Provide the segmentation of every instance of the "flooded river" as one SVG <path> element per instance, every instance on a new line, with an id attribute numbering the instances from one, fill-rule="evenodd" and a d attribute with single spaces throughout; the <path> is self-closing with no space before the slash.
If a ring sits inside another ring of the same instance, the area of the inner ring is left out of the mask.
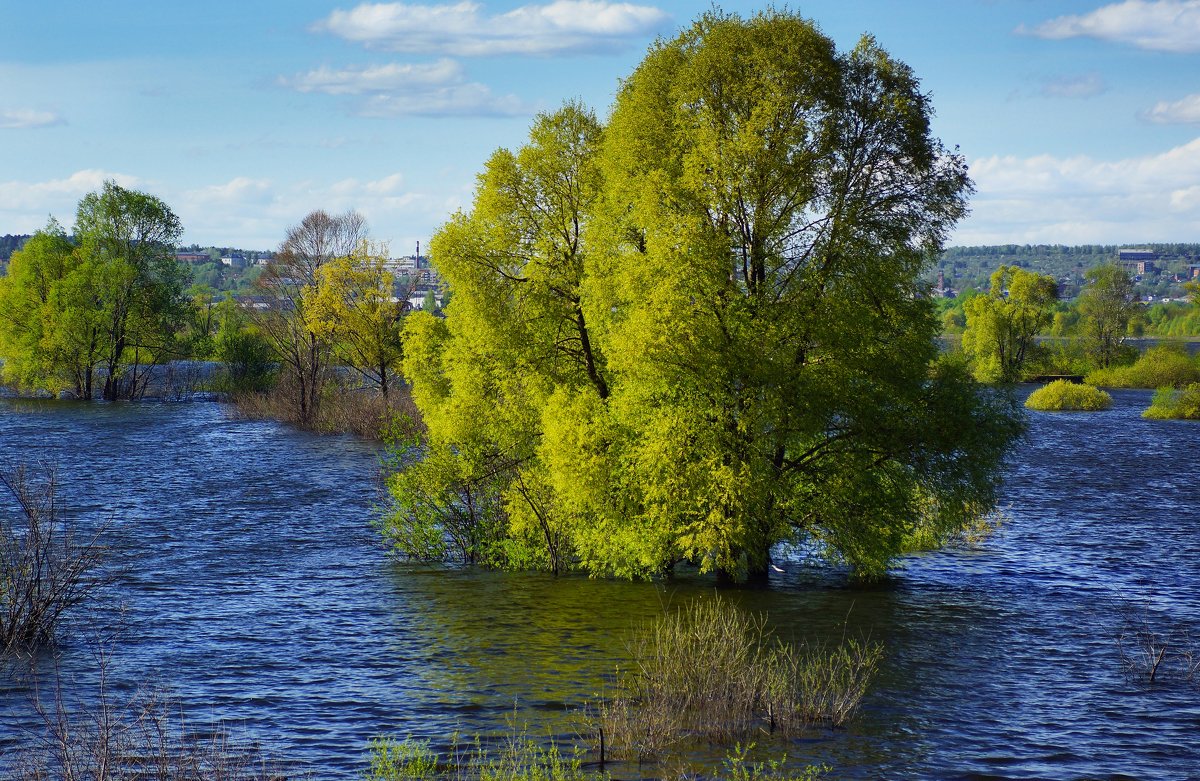
<path id="1" fill-rule="evenodd" d="M 192 720 L 223 720 L 276 755 L 298 761 L 318 778 L 354 778 L 362 771 L 368 739 L 384 734 L 433 738 L 439 745 L 451 732 L 496 733 L 514 716 L 537 730 L 568 731 L 571 714 L 598 691 L 624 657 L 627 631 L 669 605 L 712 591 L 712 581 L 694 576 L 649 585 L 406 565 L 388 561 L 371 526 L 382 500 L 376 447 L 351 438 L 310 436 L 269 422 L 239 420 L 220 404 L 82 404 L 0 400 L 0 466 L 21 462 L 56 466 L 64 502 L 81 527 L 108 524 L 103 538 L 121 574 L 99 607 L 76 617 L 57 661 L 65 690 L 87 693 L 98 675 L 96 643 L 112 636 L 107 676 L 118 691 L 153 682 L 177 695 Z M 832 766 L 831 779 L 1200 778 L 1200 687 L 1171 679 L 1150 685 L 1125 675 L 1118 640 L 1134 621 L 1182 634 L 1200 627 L 1200 426 L 1140 419 L 1149 392 L 1116 392 L 1114 410 L 1089 414 L 1031 413 L 1030 435 L 1016 453 L 1003 494 L 1009 520 L 999 535 L 979 547 L 912 556 L 880 587 L 850 587 L 839 574 L 798 561 L 784 561 L 768 589 L 734 592 L 730 597 L 767 615 L 780 634 L 808 638 L 864 635 L 885 645 L 886 660 L 857 720 L 846 729 L 817 731 L 788 748 L 789 755 Z M 0 752 L 12 751 L 37 725 L 27 681 L 0 677 Z"/>

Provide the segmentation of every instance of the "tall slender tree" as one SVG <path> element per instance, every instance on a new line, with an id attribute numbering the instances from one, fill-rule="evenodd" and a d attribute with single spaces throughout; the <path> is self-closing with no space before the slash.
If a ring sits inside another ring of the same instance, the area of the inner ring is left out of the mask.
<path id="1" fill-rule="evenodd" d="M 179 219 L 163 201 L 146 193 L 130 190 L 108 180 L 100 191 L 86 195 L 79 203 L 74 231 L 84 262 L 96 265 L 91 281 L 95 287 L 96 306 L 104 315 L 103 395 L 104 399 L 134 398 L 144 390 L 146 378 L 138 373 L 141 365 L 166 355 L 187 304 L 183 291 L 188 273 L 175 261 L 174 250 L 183 232 Z"/>
<path id="2" fill-rule="evenodd" d="M 1138 314 L 1141 308 L 1133 280 L 1125 269 L 1113 262 L 1090 268 L 1085 274 L 1086 286 L 1079 296 L 1078 307 L 1082 316 L 1084 335 L 1089 351 L 1102 369 L 1112 365 L 1120 355 L 1130 324 Z"/>
<path id="3" fill-rule="evenodd" d="M 315 286 L 320 268 L 335 259 L 350 256 L 367 237 L 367 224 L 362 215 L 353 211 L 335 216 L 319 209 L 306 215 L 300 223 L 289 228 L 279 250 L 255 283 L 268 299 L 269 305 L 258 317 L 259 326 L 282 365 L 285 386 L 291 394 L 297 420 L 303 427 L 315 424 L 322 388 L 327 377 L 331 347 L 329 340 L 312 331 L 306 319 L 305 294 Z"/>
<path id="4" fill-rule="evenodd" d="M 969 300 L 965 306 L 966 326 L 963 335 L 963 349 L 972 359 L 974 374 L 980 381 L 1010 383 L 1019 380 L 1026 364 L 1039 349 L 1035 339 L 1053 320 L 1053 304 L 1057 299 L 1057 283 L 1053 277 L 1025 270 L 1017 266 L 1001 266 L 991 277 L 989 293 Z"/>

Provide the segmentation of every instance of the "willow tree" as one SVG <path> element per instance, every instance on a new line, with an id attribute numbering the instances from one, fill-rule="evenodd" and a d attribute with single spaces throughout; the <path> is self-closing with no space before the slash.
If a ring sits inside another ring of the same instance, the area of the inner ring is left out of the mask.
<path id="1" fill-rule="evenodd" d="M 359 373 L 364 380 L 377 387 L 386 403 L 403 354 L 401 335 L 405 303 L 395 297 L 393 276 L 385 267 L 387 247 L 363 241 L 352 254 L 331 260 L 317 269 L 313 286 L 303 292 L 303 311 L 306 327 L 317 339 L 332 343 L 335 358 Z"/>
<path id="2" fill-rule="evenodd" d="M 472 212 L 455 216 L 433 239 L 430 252 L 454 294 L 445 322 L 424 311 L 408 316 L 404 369 L 429 432 L 418 448 L 419 459 L 392 480 L 399 507 L 386 526 L 386 533 L 409 555 L 442 555 L 446 541 L 463 559 L 510 565 L 538 564 L 559 572 L 568 564 L 570 544 L 539 450 L 548 402 L 557 389 L 589 388 L 598 398 L 607 395 L 602 365 L 581 306 L 581 284 L 585 263 L 583 230 L 598 193 L 600 126 L 594 115 L 576 104 L 537 118 L 527 144 L 515 153 L 501 148 L 485 164 Z"/>
<path id="3" fill-rule="evenodd" d="M 1021 427 L 1010 399 L 980 390 L 958 365 L 940 361 L 934 339 L 940 329 L 919 277 L 965 210 L 970 185 L 963 160 L 930 136 L 930 105 L 910 70 L 867 39 L 842 55 L 812 24 L 788 12 L 766 12 L 748 20 L 712 13 L 672 40 L 659 42 L 623 85 L 596 153 L 548 182 L 587 181 L 596 193 L 564 211 L 521 175 L 496 188 L 496 171 L 514 169 L 501 154 L 483 176 L 474 211 L 445 227 L 434 258 L 455 294 L 445 325 L 424 324 L 425 359 L 440 370 L 411 375 L 433 439 L 448 424 L 475 431 L 508 468 L 499 499 L 513 532 L 530 528 L 530 517 L 554 532 L 555 553 L 593 572 L 645 576 L 688 560 L 728 577 L 765 577 L 776 543 L 807 540 L 866 574 L 883 570 L 917 526 L 947 535 L 993 504 L 999 462 Z"/>
<path id="4" fill-rule="evenodd" d="M 179 354 L 173 341 L 188 304 L 183 290 L 188 273 L 175 259 L 174 250 L 183 232 L 179 219 L 164 201 L 147 193 L 127 189 L 107 180 L 100 191 L 85 195 L 78 205 L 74 230 L 84 262 L 94 266 L 90 282 L 94 310 L 104 319 L 102 366 L 104 370 L 103 397 L 109 400 L 140 397 L 148 377 L 138 373 L 140 366 Z"/>
<path id="5" fill-rule="evenodd" d="M 148 374 L 139 374 L 140 367 L 181 353 L 175 339 L 188 302 L 182 291 L 187 273 L 175 260 L 174 247 L 182 231 L 178 218 L 165 203 L 153 195 L 123 188 L 110 180 L 101 190 L 85 195 L 78 205 L 73 239 L 69 239 L 54 220 L 14 256 L 9 274 L 0 285 L 0 356 L 4 359 L 6 376 L 24 386 L 51 391 L 70 389 L 80 398 L 91 399 L 94 381 L 102 383 L 101 391 L 105 399 L 134 398 L 144 391 Z"/>
<path id="6" fill-rule="evenodd" d="M 1057 300 L 1057 283 L 1052 276 L 1004 265 L 991 274 L 989 294 L 972 298 L 965 306 L 966 324 L 963 336 L 963 349 L 972 359 L 974 375 L 982 381 L 1009 383 L 1019 380 L 1026 364 L 1039 351 L 1036 339 L 1053 321 L 1053 305 Z"/>
<path id="7" fill-rule="evenodd" d="M 39 388 L 55 392 L 72 386 L 78 395 L 90 390 L 91 378 L 98 360 L 98 327 L 86 334 L 96 349 L 77 352 L 65 349 L 74 336 L 63 331 L 62 322 L 55 322 L 55 301 L 62 300 L 64 281 L 78 264 L 73 245 L 57 222 L 51 219 L 45 228 L 34 234 L 22 248 L 13 254 L 6 275 L 0 277 L 0 357 L 4 378 L 18 387 Z"/>
<path id="8" fill-rule="evenodd" d="M 1078 307 L 1082 317 L 1085 340 L 1088 350 L 1102 369 L 1114 364 L 1121 357 L 1131 322 L 1135 321 L 1142 308 L 1133 280 L 1125 269 L 1113 262 L 1094 267 L 1085 272 L 1086 286 L 1079 297 Z"/>

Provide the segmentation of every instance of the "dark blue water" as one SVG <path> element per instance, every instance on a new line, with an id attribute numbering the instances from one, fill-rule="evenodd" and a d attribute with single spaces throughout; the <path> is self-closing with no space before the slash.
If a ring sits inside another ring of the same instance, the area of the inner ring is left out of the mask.
<path id="1" fill-rule="evenodd" d="M 118 691 L 153 682 L 170 688 L 194 721 L 223 720 L 279 757 L 298 762 L 319 778 L 352 778 L 362 770 L 368 739 L 385 733 L 445 739 L 452 731 L 499 733 L 514 716 L 536 731 L 570 732 L 571 714 L 596 693 L 623 657 L 627 630 L 671 604 L 712 589 L 704 578 L 640 584 L 398 565 L 387 560 L 370 525 L 381 497 L 376 448 L 352 438 L 310 436 L 267 422 L 237 420 L 217 404 L 85 405 L 0 401 L 0 465 L 20 461 L 56 464 L 66 502 L 81 525 L 109 524 L 103 536 L 122 573 L 98 609 L 77 616 L 58 655 L 64 687 L 85 697 L 97 678 L 96 638 L 111 637 L 107 676 Z M 1172 675 L 1151 685 L 1125 674 L 1117 641 L 1131 617 L 1180 633 L 1200 626 L 1200 428 L 1190 423 L 1141 420 L 1148 392 L 1117 392 L 1114 410 L 1088 414 L 1031 413 L 1030 437 L 1017 454 L 1003 496 L 1010 520 L 997 537 L 975 548 L 912 556 L 881 587 L 851 588 L 839 576 L 789 561 L 768 590 L 741 592 L 732 597 L 767 614 L 780 633 L 811 638 L 865 635 L 886 646 L 886 661 L 857 721 L 845 730 L 819 730 L 787 749 L 790 757 L 832 765 L 834 778 L 1200 778 L 1200 688 Z M 37 724 L 26 681 L 0 678 L 0 752 L 11 751 Z"/>

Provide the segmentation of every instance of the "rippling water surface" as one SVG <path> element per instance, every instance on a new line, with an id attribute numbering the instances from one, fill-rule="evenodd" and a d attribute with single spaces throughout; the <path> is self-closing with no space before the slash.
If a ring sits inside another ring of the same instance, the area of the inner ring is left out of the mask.
<path id="1" fill-rule="evenodd" d="M 277 755 L 300 760 L 319 778 L 354 778 L 362 769 L 367 740 L 381 734 L 424 736 L 501 731 L 510 717 L 565 732 L 570 713 L 601 687 L 623 655 L 623 639 L 631 626 L 712 585 L 703 579 L 641 584 L 405 566 L 386 561 L 370 525 L 380 498 L 377 449 L 352 438 L 309 436 L 272 423 L 237 420 L 218 404 L 78 404 L 0 400 L 0 465 L 23 461 L 56 465 L 67 505 L 82 526 L 109 523 L 104 538 L 123 573 L 102 608 L 78 617 L 57 662 L 66 690 L 87 694 L 98 672 L 93 638 L 115 634 L 107 674 L 118 691 L 152 681 L 179 696 L 192 720 L 224 719 Z M 1114 410 L 1090 414 L 1031 413 L 1030 437 L 1018 452 L 1003 494 L 1011 519 L 1000 535 L 979 548 L 912 556 L 883 587 L 851 588 L 836 576 L 789 562 L 767 590 L 739 592 L 732 598 L 767 614 L 781 633 L 812 638 L 862 633 L 886 645 L 886 661 L 859 719 L 848 729 L 816 732 L 789 748 L 789 755 L 832 765 L 834 778 L 1200 778 L 1200 688 L 1170 681 L 1149 686 L 1124 676 L 1116 640 L 1130 614 L 1183 632 L 1200 623 L 1200 430 L 1194 423 L 1142 421 L 1149 393 L 1118 391 Z M 37 723 L 27 682 L 0 677 L 0 753 L 12 750 Z"/>

